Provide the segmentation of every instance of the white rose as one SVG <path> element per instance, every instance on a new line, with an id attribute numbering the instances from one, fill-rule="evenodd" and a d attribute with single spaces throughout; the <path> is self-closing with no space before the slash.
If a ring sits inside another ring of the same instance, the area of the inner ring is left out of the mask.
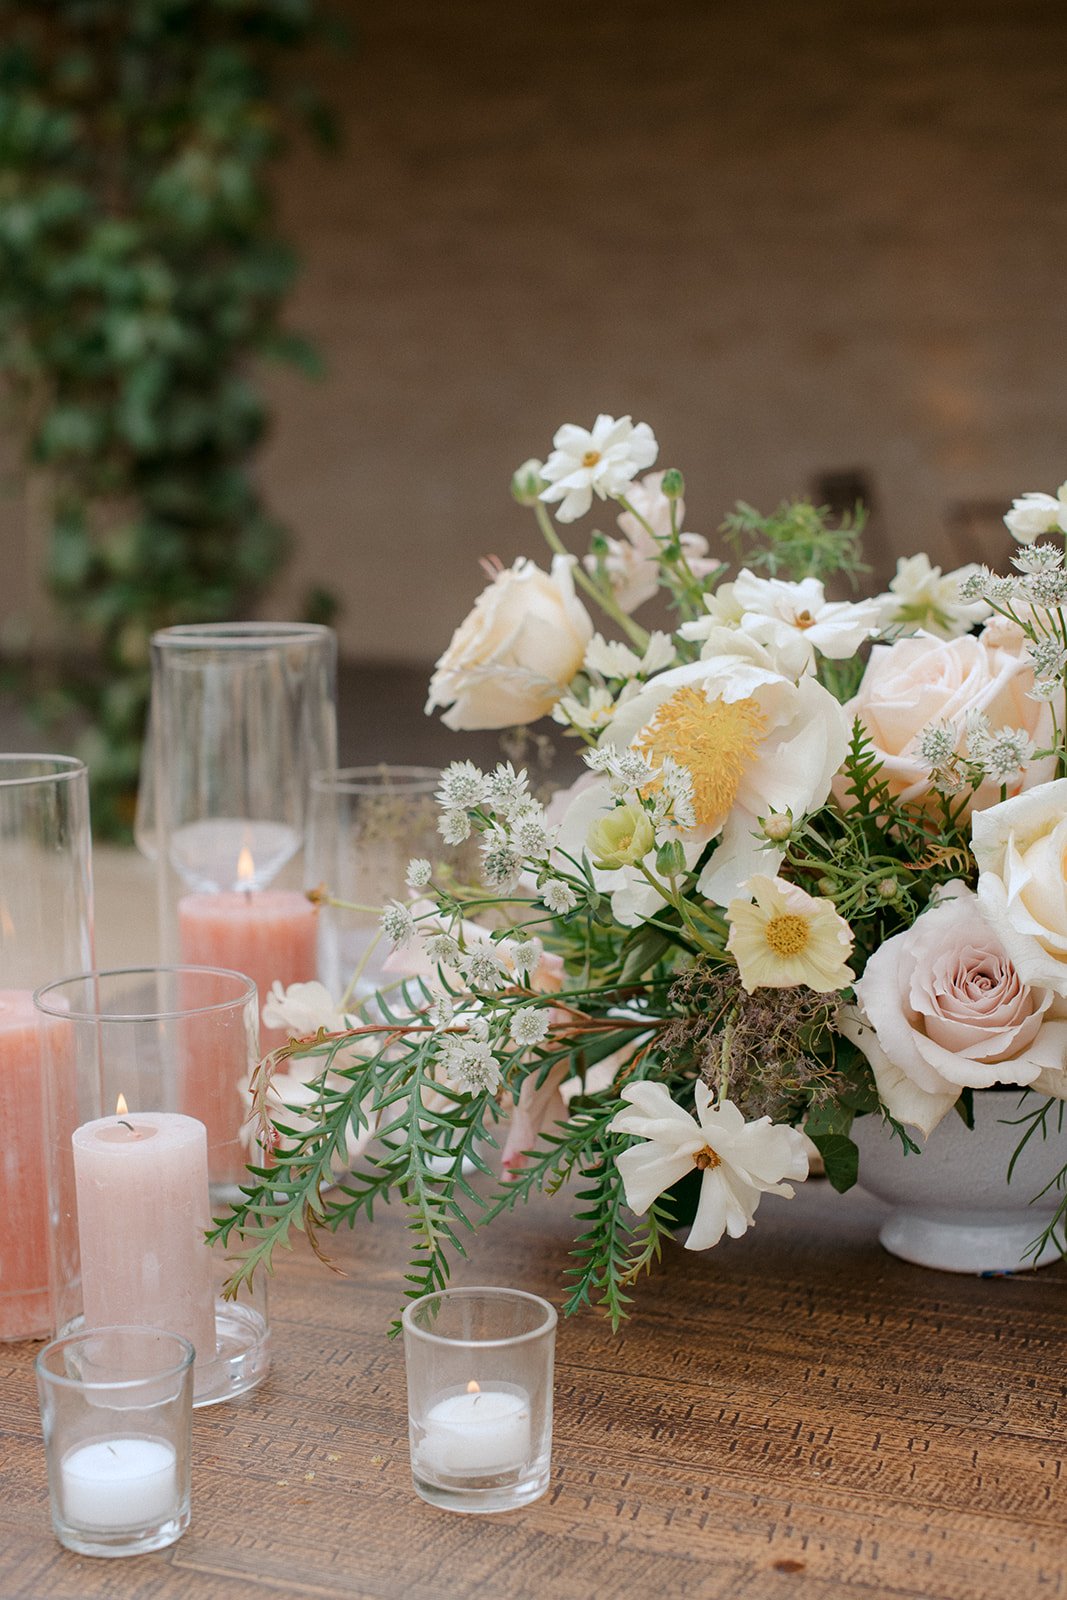
<path id="1" fill-rule="evenodd" d="M 1047 985 L 1060 995 L 1067 995 L 1067 779 L 1057 779 L 976 814 L 972 820 L 972 848 L 980 870 L 977 894 L 988 919 L 995 924 L 1006 949 L 1025 981 Z"/>
<path id="2" fill-rule="evenodd" d="M 858 717 L 883 765 L 883 774 L 892 792 L 905 802 L 920 800 L 930 789 L 930 772 L 919 751 L 920 736 L 930 724 L 949 723 L 958 727 L 958 750 L 967 742 L 966 717 L 974 711 L 986 715 L 991 733 L 1006 728 L 1024 730 L 1040 749 L 1051 743 L 1051 713 L 1047 704 L 1029 698 L 1034 676 L 1029 661 L 1019 653 L 970 635 L 946 641 L 921 632 L 887 646 L 875 645 L 857 694 L 845 708 L 849 718 Z M 1030 762 L 1013 788 L 1032 787 L 1052 775 L 1054 757 Z M 971 804 L 976 810 L 998 799 L 1001 786 L 987 781 L 977 790 Z"/>
<path id="3" fill-rule="evenodd" d="M 1038 492 L 1027 493 L 1013 501 L 1012 508 L 1004 517 L 1004 522 L 1015 539 L 1021 543 L 1030 543 L 1042 535 L 1054 531 L 1067 532 L 1067 484 L 1063 484 L 1056 496 Z"/>
<path id="4" fill-rule="evenodd" d="M 442 719 L 448 727 L 458 730 L 507 727 L 532 722 L 550 713 L 579 669 L 594 629 L 588 615 L 575 593 L 571 557 L 555 556 L 550 575 L 525 558 L 500 571 L 478 599 L 436 665 L 426 706 L 427 714 L 437 706 L 451 706 Z"/>
<path id="5" fill-rule="evenodd" d="M 1061 1082 L 1067 1051 L 1067 1021 L 1057 1016 L 1052 989 L 1027 984 L 985 916 L 973 892 L 961 885 L 948 885 L 942 902 L 923 913 L 910 928 L 886 941 L 873 954 L 855 987 L 856 995 L 874 1029 L 878 1050 L 866 1039 L 849 1034 L 870 1059 L 881 1098 L 893 1115 L 930 1132 L 965 1087 L 988 1088 L 996 1084 L 1035 1085 L 1049 1077 Z"/>

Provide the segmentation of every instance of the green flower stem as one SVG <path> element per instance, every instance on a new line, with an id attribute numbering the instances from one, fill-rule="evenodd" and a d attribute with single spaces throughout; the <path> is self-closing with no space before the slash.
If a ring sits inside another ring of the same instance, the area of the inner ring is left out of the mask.
<path id="1" fill-rule="evenodd" d="M 340 1011 L 345 1012 L 354 994 L 357 985 L 368 965 L 370 960 L 380 943 L 383 936 L 383 930 L 379 927 L 361 956 L 353 971 L 341 1000 Z"/>
<path id="2" fill-rule="evenodd" d="M 669 547 L 655 531 L 647 520 L 623 494 L 618 497 L 618 503 L 637 520 L 653 540 L 659 554 L 660 561 L 669 574 L 674 570 L 680 582 L 674 594 L 682 612 L 689 610 L 693 617 L 702 613 L 703 588 L 693 572 L 681 548 L 677 528 L 676 501 L 670 501 L 670 510 L 673 548 Z"/>
<path id="3" fill-rule="evenodd" d="M 647 647 L 649 640 L 649 633 L 623 612 L 610 593 L 591 579 L 580 561 L 575 561 L 573 569 L 575 579 L 590 597 L 594 599 L 604 612 L 613 619 L 642 654 Z M 533 509 L 542 533 L 551 549 L 558 554 L 569 556 L 569 552 L 560 539 L 544 505 L 538 500 Z"/>
<path id="4" fill-rule="evenodd" d="M 685 926 L 696 942 L 700 950 L 708 954 L 721 955 L 721 950 L 715 944 L 710 944 L 690 916 L 688 907 L 684 897 L 678 892 L 673 880 L 668 884 L 657 878 L 642 861 L 637 863 L 638 869 L 648 882 L 673 909 L 677 911 Z M 650 922 L 655 919 L 647 918 Z"/>

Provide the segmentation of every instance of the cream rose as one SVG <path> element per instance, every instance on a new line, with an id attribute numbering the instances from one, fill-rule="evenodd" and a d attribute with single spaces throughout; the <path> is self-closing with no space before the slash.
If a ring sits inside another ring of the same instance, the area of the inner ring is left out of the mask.
<path id="1" fill-rule="evenodd" d="M 426 711 L 449 705 L 442 721 L 457 730 L 506 727 L 531 722 L 548 715 L 580 668 L 594 628 L 574 589 L 572 557 L 555 556 L 550 575 L 525 558 L 497 574 L 453 636 L 432 677 Z"/>
<path id="2" fill-rule="evenodd" d="M 919 801 L 930 789 L 929 770 L 919 754 L 919 741 L 924 729 L 933 723 L 954 723 L 959 729 L 958 747 L 962 752 L 966 739 L 965 718 L 974 711 L 986 715 L 992 732 L 1005 728 L 1025 730 L 1039 749 L 1051 742 L 1051 713 L 1047 704 L 1029 698 L 1034 676 L 1030 664 L 1017 650 L 1003 649 L 986 639 L 967 636 L 945 641 L 923 632 L 888 645 L 875 645 L 856 697 L 844 707 L 848 716 L 859 718 L 883 764 L 883 773 L 893 793 L 905 801 Z M 1052 757 L 1029 763 L 1013 791 L 1046 781 L 1053 769 Z M 977 790 L 970 805 L 976 810 L 992 804 L 1000 797 L 1000 786 L 988 781 Z"/>
<path id="3" fill-rule="evenodd" d="M 996 1084 L 1041 1085 L 1062 1080 L 1067 1051 L 1067 1020 L 1057 1015 L 1052 990 L 1027 984 L 984 916 L 974 892 L 954 883 L 939 904 L 923 913 L 911 928 L 885 942 L 871 957 L 854 991 L 874 1031 L 874 1042 L 857 1029 L 845 1029 L 869 1058 L 881 1098 L 892 1115 L 929 1133 L 956 1101 L 962 1088 L 989 1088 Z"/>
<path id="4" fill-rule="evenodd" d="M 1067 997 L 1067 779 L 1057 779 L 976 814 L 972 820 L 972 849 L 979 866 L 978 897 L 988 919 L 996 926 L 1005 947 L 1025 981 L 1046 985 Z"/>

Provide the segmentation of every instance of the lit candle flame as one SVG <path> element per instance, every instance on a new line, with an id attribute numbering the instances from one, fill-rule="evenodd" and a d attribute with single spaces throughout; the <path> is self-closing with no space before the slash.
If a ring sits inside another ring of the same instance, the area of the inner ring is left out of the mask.
<path id="1" fill-rule="evenodd" d="M 128 1113 L 128 1105 L 125 1096 L 120 1092 L 117 1097 L 115 1116 L 122 1116 Z"/>
<path id="2" fill-rule="evenodd" d="M 243 846 L 239 854 L 237 864 L 237 879 L 240 884 L 250 886 L 255 874 L 254 859 L 247 846 Z"/>
<path id="3" fill-rule="evenodd" d="M 472 1379 L 467 1386 L 467 1392 L 471 1394 L 480 1393 L 480 1386 L 478 1382 Z"/>

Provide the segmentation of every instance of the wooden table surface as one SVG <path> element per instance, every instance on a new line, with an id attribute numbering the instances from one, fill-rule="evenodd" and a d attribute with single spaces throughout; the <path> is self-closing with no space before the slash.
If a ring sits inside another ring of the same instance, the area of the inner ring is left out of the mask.
<path id="1" fill-rule="evenodd" d="M 559 1326 L 553 1485 L 540 1503 L 506 1516 L 462 1517 L 425 1506 L 412 1491 L 408 1467 L 403 1349 L 383 1332 L 398 1304 L 405 1246 L 398 1214 L 337 1242 L 347 1278 L 329 1276 L 302 1245 L 280 1266 L 273 1305 L 274 1371 L 256 1395 L 194 1416 L 193 1526 L 174 1548 L 125 1561 L 81 1559 L 61 1550 L 50 1533 L 30 1345 L 0 1346 L 0 1598 L 7 1600 L 449 1600 L 597 1600 L 673 1596 L 705 1600 L 898 1600 L 1016 1600 L 1067 1595 L 1067 1487 L 1064 1482 L 1067 1352 L 1067 1266 L 1009 1279 L 984 1280 L 927 1272 L 884 1256 L 873 1237 L 880 1208 L 857 1194 L 840 1198 L 813 1182 L 791 1203 L 766 1199 L 750 1236 L 703 1255 L 672 1249 L 658 1276 L 640 1288 L 636 1315 L 618 1338 L 591 1313 Z M 516 1284 L 556 1298 L 569 1237 L 565 1204 L 541 1202 L 481 1235 L 459 1281 Z"/>

